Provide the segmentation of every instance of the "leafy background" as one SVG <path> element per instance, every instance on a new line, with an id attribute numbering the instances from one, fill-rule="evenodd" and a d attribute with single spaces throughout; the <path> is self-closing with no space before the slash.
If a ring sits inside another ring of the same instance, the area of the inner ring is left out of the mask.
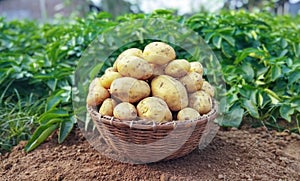
<path id="1" fill-rule="evenodd" d="M 255 13 L 224 11 L 217 15 L 208 13 L 198 13 L 189 17 L 175 15 L 172 11 L 158 10 L 150 14 L 128 14 L 114 18 L 108 13 L 91 14 L 85 18 L 75 18 L 70 21 L 62 19 L 54 23 L 39 24 L 34 21 L 21 20 L 17 21 L 7 21 L 3 18 L 0 19 L 0 87 L 1 92 L 0 97 L 0 151 L 8 151 L 21 140 L 30 139 L 25 149 L 29 151 L 34 149 L 56 130 L 58 131 L 58 142 L 62 143 L 76 122 L 72 107 L 72 86 L 74 82 L 73 75 L 80 57 L 89 44 L 98 36 L 122 22 L 129 22 L 136 19 L 163 18 L 176 21 L 197 32 L 211 47 L 221 62 L 222 70 L 226 83 L 227 90 L 224 109 L 225 118 L 221 125 L 227 127 L 239 127 L 246 120 L 250 121 L 253 126 L 259 126 L 264 125 L 280 131 L 286 129 L 300 133 L 300 26 L 300 17 L 278 16 L 263 12 Z"/>

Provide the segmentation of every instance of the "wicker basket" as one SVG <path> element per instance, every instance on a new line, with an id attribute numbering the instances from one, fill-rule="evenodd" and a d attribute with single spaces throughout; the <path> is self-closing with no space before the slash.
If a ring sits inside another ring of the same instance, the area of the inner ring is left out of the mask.
<path id="1" fill-rule="evenodd" d="M 96 107 L 87 106 L 88 111 L 100 134 L 108 146 L 124 158 L 134 163 L 144 163 L 162 161 L 179 158 L 188 154 L 194 150 L 198 145 L 202 135 L 205 130 L 208 121 L 211 121 L 217 117 L 217 105 L 214 101 L 212 110 L 207 114 L 203 115 L 196 120 L 176 121 L 158 124 L 152 121 L 141 120 L 123 121 L 117 119 L 113 117 L 99 115 Z"/>

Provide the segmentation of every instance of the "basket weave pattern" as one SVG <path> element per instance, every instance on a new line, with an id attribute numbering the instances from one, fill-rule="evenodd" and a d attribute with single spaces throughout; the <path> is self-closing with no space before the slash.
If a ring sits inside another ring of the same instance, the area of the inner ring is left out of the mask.
<path id="1" fill-rule="evenodd" d="M 119 120 L 113 117 L 99 115 L 96 107 L 86 106 L 100 134 L 109 147 L 125 158 L 137 162 L 147 162 L 162 161 L 174 159 L 187 155 L 195 149 L 198 145 L 202 135 L 205 130 L 208 121 L 211 121 L 217 117 L 217 104 L 214 102 L 212 110 L 208 113 L 195 120 L 180 121 L 176 121 L 159 124 L 151 121 L 142 120 L 124 121 Z"/>

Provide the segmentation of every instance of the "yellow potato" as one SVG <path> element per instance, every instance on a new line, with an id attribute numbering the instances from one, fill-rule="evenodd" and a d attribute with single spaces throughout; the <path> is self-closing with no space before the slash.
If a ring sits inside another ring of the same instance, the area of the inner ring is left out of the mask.
<path id="1" fill-rule="evenodd" d="M 190 62 L 190 67 L 191 65 L 190 70 L 190 72 L 196 72 L 200 74 L 202 77 L 203 75 L 203 67 L 201 63 L 199 62 Z"/>
<path id="2" fill-rule="evenodd" d="M 151 64 L 150 64 L 152 68 L 153 72 L 153 76 L 161 75 L 165 74 L 165 71 L 166 65 Z"/>
<path id="3" fill-rule="evenodd" d="M 165 70 L 165 74 L 168 75 L 169 75 L 175 78 L 179 78 L 184 76 L 189 72 L 190 68 L 191 67 L 189 62 L 187 60 L 183 59 L 177 59 L 170 62 L 169 63 L 166 67 Z"/>
<path id="4" fill-rule="evenodd" d="M 100 82 L 100 78 L 98 77 L 97 77 L 93 79 L 89 86 L 89 91 L 90 93 L 92 89 L 97 85 L 98 86 L 102 86 Z"/>
<path id="5" fill-rule="evenodd" d="M 204 81 L 201 89 L 202 90 L 207 93 L 212 97 L 214 97 L 215 91 L 214 87 L 208 82 L 206 81 Z"/>
<path id="6" fill-rule="evenodd" d="M 123 76 L 120 73 L 111 71 L 112 72 L 107 72 L 103 75 L 100 78 L 100 82 L 103 87 L 107 89 L 109 89 L 111 85 L 111 84 L 115 79 L 120 78 Z"/>
<path id="7" fill-rule="evenodd" d="M 160 98 L 156 97 L 147 97 L 139 102 L 137 106 L 138 116 L 143 119 L 148 119 L 157 122 L 162 122 L 171 121 L 172 119 L 172 114 L 168 107 L 168 106 L 165 101 Z"/>
<path id="8" fill-rule="evenodd" d="M 177 120 L 193 120 L 199 117 L 200 117 L 200 116 L 199 112 L 192 108 L 188 107 L 187 107 L 183 109 L 178 112 L 177 116 Z"/>
<path id="9" fill-rule="evenodd" d="M 113 116 L 113 112 L 114 108 L 117 104 L 118 103 L 114 100 L 110 98 L 108 98 L 104 100 L 99 110 L 99 113 L 102 115 Z"/>
<path id="10" fill-rule="evenodd" d="M 201 90 L 199 91 L 197 91 L 189 95 L 189 107 L 190 107 L 196 110 L 201 114 L 205 114 L 212 110 L 212 100 L 210 96 L 210 95 L 205 92 Z"/>
<path id="11" fill-rule="evenodd" d="M 178 111 L 188 106 L 188 97 L 187 92 L 185 88 L 179 81 L 172 77 L 167 75 L 161 75 L 151 80 L 151 85 L 152 95 L 163 99 L 167 104 L 169 108 L 173 111 Z"/>
<path id="12" fill-rule="evenodd" d="M 176 54 L 174 49 L 169 45 L 165 43 L 161 42 L 151 42 L 153 43 L 149 43 L 144 49 L 143 54 L 143 58 L 149 62 L 150 63 L 157 64 L 161 65 L 166 64 L 172 60 L 173 60 L 176 58 Z"/>
<path id="13" fill-rule="evenodd" d="M 199 73 L 193 72 L 188 73 L 186 76 L 185 76 L 179 79 L 179 80 L 185 87 L 189 93 L 194 92 L 200 90 L 203 84 L 203 80 L 201 75 Z"/>
<path id="14" fill-rule="evenodd" d="M 108 90 L 103 87 L 102 86 L 100 83 L 99 78 L 96 78 L 90 85 L 89 90 L 88 97 L 87 95 L 87 100 L 86 100 L 88 105 L 95 106 L 100 105 L 106 98 L 110 97 Z"/>
<path id="15" fill-rule="evenodd" d="M 132 48 L 128 49 L 122 52 L 117 58 L 113 65 L 113 68 L 116 72 L 117 70 L 117 65 L 120 60 L 121 59 L 126 56 L 136 56 L 142 58 L 143 56 L 142 50 L 141 50 L 137 48 Z"/>
<path id="16" fill-rule="evenodd" d="M 130 77 L 123 77 L 121 78 L 115 79 L 112 83 L 110 88 L 110 92 L 113 98 L 115 98 L 123 102 L 125 102 L 134 103 L 139 101 L 144 98 L 149 96 L 150 94 L 150 86 L 144 81 L 138 80 L 134 78 Z"/>
<path id="17" fill-rule="evenodd" d="M 114 111 L 113 109 L 113 114 L 115 118 L 122 120 L 132 120 L 136 119 L 137 115 L 137 111 L 135 107 L 131 104 L 127 102 L 123 102 L 115 106 Z"/>
<path id="18" fill-rule="evenodd" d="M 153 72 L 151 65 L 145 60 L 141 58 L 134 56 L 126 56 L 119 60 L 117 67 L 118 72 L 123 76 L 128 77 L 132 77 L 138 79 L 145 80 L 152 76 Z"/>
<path id="19" fill-rule="evenodd" d="M 112 72 L 116 72 L 113 67 L 110 67 L 106 69 L 105 72 L 105 73 Z"/>

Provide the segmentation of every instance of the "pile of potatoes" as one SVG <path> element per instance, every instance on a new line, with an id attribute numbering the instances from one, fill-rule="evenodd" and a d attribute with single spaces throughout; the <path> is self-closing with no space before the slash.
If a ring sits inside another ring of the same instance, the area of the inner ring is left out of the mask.
<path id="1" fill-rule="evenodd" d="M 203 79 L 203 68 L 200 62 L 189 62 L 184 59 L 176 59 L 176 54 L 174 49 L 168 44 L 161 42 L 153 42 L 144 47 L 143 51 L 136 48 L 130 48 L 121 53 L 114 62 L 113 67 L 108 68 L 102 76 L 94 79 L 89 86 L 89 92 L 87 98 L 87 104 L 91 106 L 98 106 L 100 115 L 112 116 L 121 120 L 127 120 L 144 119 L 155 121 L 160 123 L 175 120 L 189 120 L 198 118 L 200 115 L 208 113 L 212 108 L 212 99 L 214 95 L 214 88 L 208 82 Z"/>

